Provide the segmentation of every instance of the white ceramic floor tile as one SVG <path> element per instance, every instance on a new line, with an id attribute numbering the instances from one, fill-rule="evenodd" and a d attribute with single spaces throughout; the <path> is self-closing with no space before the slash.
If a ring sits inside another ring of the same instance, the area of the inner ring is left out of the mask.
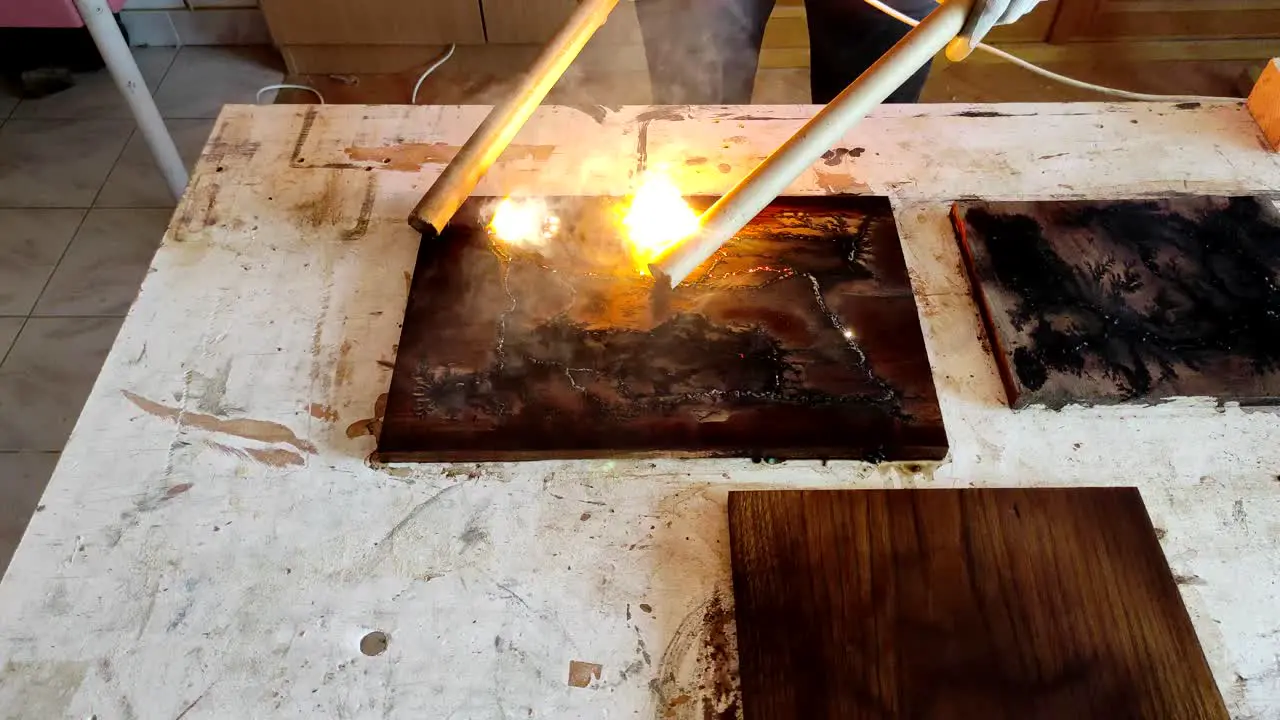
<path id="1" fill-rule="evenodd" d="M 75 233 L 85 212 L 78 209 L 15 208 L 11 209 L 0 209 L 0 315 L 28 315 Z"/>
<path id="2" fill-rule="evenodd" d="M 162 115 L 167 118 L 216 118 L 223 104 L 254 104 L 256 91 L 266 85 L 282 82 L 283 66 L 276 51 L 268 46 L 244 46 L 202 47 L 188 46 L 181 49 L 155 96 Z"/>
<path id="3" fill-rule="evenodd" d="M 76 120 L 8 120 L 0 128 L 0 207 L 89 207 L 123 148 L 134 126 L 133 120 L 87 118 Z"/>
<path id="4" fill-rule="evenodd" d="M 104 68 L 95 72 L 74 75 L 76 86 L 43 98 L 22 100 L 13 112 L 12 118 L 59 118 L 64 119 L 87 118 L 108 118 L 129 119 L 133 117 L 126 102 L 116 87 L 108 71 Z M 177 52 L 176 48 L 166 47 L 134 48 L 133 54 L 145 81 L 152 93 L 158 88 Z"/>
<path id="5" fill-rule="evenodd" d="M 18 333 L 26 319 L 25 317 L 0 317 L 0 363 L 2 363 Z"/>
<path id="6" fill-rule="evenodd" d="M 0 577 L 2 577 L 31 517 L 36 511 L 39 501 L 59 459 L 59 453 L 35 452 L 14 453 L 0 453 Z"/>
<path id="7" fill-rule="evenodd" d="M 135 132 L 108 178 L 95 203 L 95 207 L 124 207 L 173 208 L 176 203 L 153 159 L 150 151 L 141 133 Z M 188 169 L 192 169 L 206 142 L 215 120 L 203 120 L 174 119 L 165 122 Z"/>
<path id="8" fill-rule="evenodd" d="M 98 374 L 122 322 L 123 318 L 29 318 L 0 368 L 0 450 L 25 450 L 60 451 L 69 435 Z"/>
<path id="9" fill-rule="evenodd" d="M 35 307 L 33 316 L 123 316 L 132 303 L 167 227 L 171 212 L 166 209 L 94 209 L 89 212 Z"/>

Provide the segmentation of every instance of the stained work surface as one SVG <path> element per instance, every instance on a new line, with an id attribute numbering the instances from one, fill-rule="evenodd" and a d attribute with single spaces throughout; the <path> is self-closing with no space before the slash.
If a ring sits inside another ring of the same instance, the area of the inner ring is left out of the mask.
<path id="1" fill-rule="evenodd" d="M 657 455 L 684 456 L 758 456 L 884 459 L 939 459 L 947 453 L 945 433 L 901 249 L 887 201 L 879 198 L 788 199 L 774 204 L 676 290 L 656 293 L 616 238 L 620 203 L 612 198 L 549 199 L 562 224 L 559 236 L 539 251 L 495 245 L 482 225 L 493 200 L 473 197 L 441 238 L 423 241 L 414 275 L 379 450 L 388 460 L 466 460 Z"/>
<path id="2" fill-rule="evenodd" d="M 1274 402 L 1280 395 L 1280 222 L 1273 205 L 1256 199 L 1202 197 L 1146 201 L 1074 202 L 967 202 L 958 204 L 953 214 L 979 306 L 983 314 L 1012 406 L 1141 402 L 1177 396 L 1207 396 L 1249 404 Z"/>
<path id="3" fill-rule="evenodd" d="M 1162 720 L 1229 717 L 1136 487 L 1066 489 L 730 492 L 728 505 L 744 716 L 748 720 L 902 717 L 1000 719 L 1158 718 Z"/>

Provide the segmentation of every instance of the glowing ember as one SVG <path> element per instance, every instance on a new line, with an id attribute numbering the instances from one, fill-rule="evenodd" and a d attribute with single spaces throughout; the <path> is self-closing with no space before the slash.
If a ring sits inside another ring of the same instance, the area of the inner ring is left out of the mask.
<path id="1" fill-rule="evenodd" d="M 560 222 L 558 217 L 552 214 L 542 200 L 534 198 L 505 198 L 497 205 L 488 228 L 496 238 L 509 245 L 542 248 L 559 230 Z"/>
<path id="2" fill-rule="evenodd" d="M 675 184 L 665 175 L 650 171 L 645 174 L 639 187 L 623 220 L 631 253 L 638 270 L 644 275 L 649 264 L 655 261 L 673 247 L 698 229 L 699 216 L 688 206 Z"/>

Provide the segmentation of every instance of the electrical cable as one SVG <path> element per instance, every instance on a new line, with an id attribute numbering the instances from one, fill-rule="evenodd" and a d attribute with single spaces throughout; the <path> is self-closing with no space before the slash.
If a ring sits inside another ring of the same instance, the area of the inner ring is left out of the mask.
<path id="1" fill-rule="evenodd" d="M 1045 69 L 1002 50 L 979 42 L 974 48 L 986 52 L 1046 78 L 1075 88 L 1093 91 L 1128 100 L 1154 102 L 1202 102 L 1241 101 L 1236 97 L 1150 94 L 1128 91 L 1090 83 L 1073 78 Z M 886 14 L 913 27 L 920 23 L 916 20 L 889 7 L 878 0 L 863 0 L 868 4 Z"/>
<path id="2" fill-rule="evenodd" d="M 411 103 L 416 105 L 416 98 L 422 83 L 427 77 L 451 58 L 456 49 L 456 44 L 451 44 L 440 58 L 431 63 L 418 77 L 411 95 Z M 326 104 L 323 94 L 314 87 L 298 84 L 283 83 L 264 86 L 257 91 L 255 98 L 256 103 L 261 104 L 263 94 L 271 90 L 293 89 L 311 92 L 318 97 L 320 104 Z"/>
<path id="3" fill-rule="evenodd" d="M 273 84 L 262 87 L 257 92 L 255 98 L 255 103 L 261 104 L 262 95 L 266 92 L 271 90 L 292 89 L 307 91 L 315 94 L 319 99 L 321 104 L 325 104 L 325 100 L 320 91 L 310 86 L 297 84 L 289 84 Z"/>
<path id="4" fill-rule="evenodd" d="M 451 58 L 456 49 L 456 44 L 451 44 L 443 55 L 426 68 L 418 78 L 411 93 L 411 104 L 416 105 L 416 99 L 421 85 L 425 79 L 427 77 Z"/>

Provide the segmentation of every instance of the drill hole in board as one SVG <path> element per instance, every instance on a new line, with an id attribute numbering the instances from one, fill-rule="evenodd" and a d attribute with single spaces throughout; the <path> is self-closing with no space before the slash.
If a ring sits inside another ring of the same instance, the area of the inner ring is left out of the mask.
<path id="1" fill-rule="evenodd" d="M 373 631 L 366 634 L 360 641 L 360 649 L 363 654 L 370 657 L 380 655 L 386 651 L 389 643 L 389 638 L 387 634 L 381 631 Z"/>

